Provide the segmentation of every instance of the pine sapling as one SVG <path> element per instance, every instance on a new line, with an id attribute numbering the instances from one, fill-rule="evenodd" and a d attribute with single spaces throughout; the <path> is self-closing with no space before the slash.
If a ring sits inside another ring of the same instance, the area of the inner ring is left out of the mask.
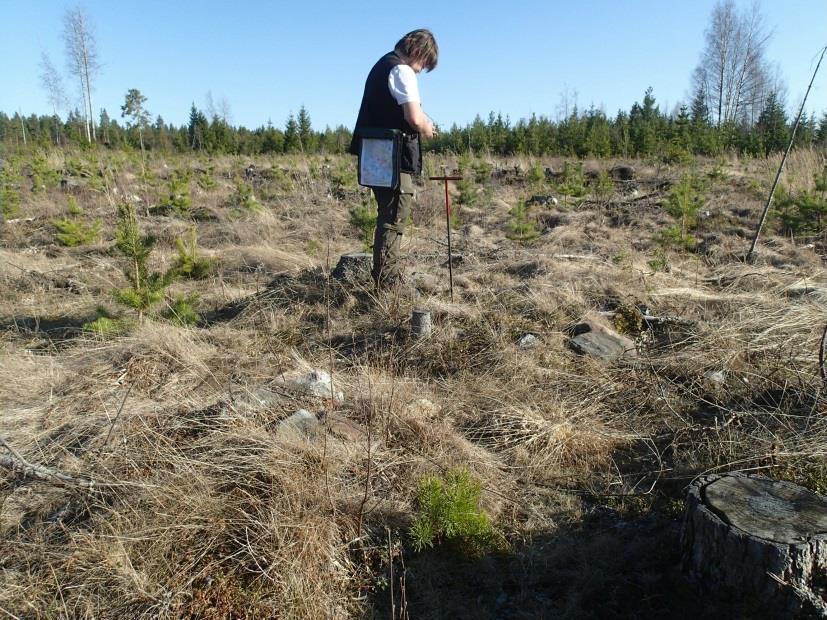
<path id="1" fill-rule="evenodd" d="M 200 296 L 196 293 L 187 295 L 187 294 L 176 295 L 174 299 L 169 304 L 168 310 L 165 314 L 166 318 L 178 325 L 185 326 L 197 325 L 201 318 L 195 307 L 200 300 Z"/>
<path id="2" fill-rule="evenodd" d="M 194 225 L 189 230 L 186 240 L 180 237 L 176 239 L 176 245 L 178 253 L 173 266 L 176 275 L 184 278 L 197 280 L 207 277 L 213 268 L 214 260 L 200 253 L 197 242 L 197 233 Z"/>
<path id="3" fill-rule="evenodd" d="M 662 235 L 664 242 L 683 247 L 689 250 L 693 249 L 695 245 L 695 237 L 689 233 L 696 225 L 698 211 L 703 203 L 703 197 L 699 191 L 699 181 L 690 175 L 684 175 L 679 182 L 673 189 L 665 206 L 666 211 L 679 221 L 678 225 L 669 227 Z"/>
<path id="4" fill-rule="evenodd" d="M 75 198 L 70 196 L 68 202 L 68 217 L 53 219 L 51 222 L 57 231 L 57 239 L 60 244 L 67 247 L 75 247 L 93 243 L 97 240 L 102 224 L 98 217 L 92 224 L 86 224 L 78 219 L 83 213 Z"/>
<path id="5" fill-rule="evenodd" d="M 512 217 L 508 224 L 508 231 L 506 235 L 509 239 L 520 242 L 527 242 L 536 239 L 540 234 L 534 222 L 529 217 L 528 208 L 522 199 L 510 212 Z"/>
<path id="6" fill-rule="evenodd" d="M 116 230 L 116 249 L 128 260 L 123 272 L 129 282 L 128 287 L 115 291 L 114 296 L 117 301 L 138 311 L 140 317 L 163 297 L 164 292 L 174 278 L 175 273 L 173 269 L 164 273 L 148 271 L 148 261 L 154 241 L 153 237 L 142 235 L 138 224 L 134 206 L 128 203 L 118 205 L 118 224 Z"/>
<path id="7" fill-rule="evenodd" d="M 190 173 L 187 171 L 175 171 L 172 175 L 169 181 L 169 195 L 166 201 L 166 206 L 171 209 L 178 215 L 182 217 L 186 217 L 190 215 L 192 203 L 190 189 Z"/>
<path id="8" fill-rule="evenodd" d="M 355 205 L 349 209 L 349 223 L 361 233 L 361 239 L 366 250 L 371 250 L 373 243 L 373 235 L 377 220 L 377 215 L 376 211 L 366 204 Z"/>
<path id="9" fill-rule="evenodd" d="M 456 545 L 459 550 L 473 554 L 495 547 L 500 542 L 487 514 L 480 509 L 481 485 L 471 478 L 466 469 L 449 470 L 444 476 L 426 476 L 420 482 L 417 498 L 418 515 L 411 527 L 410 534 L 414 548 L 418 551 L 446 542 Z"/>

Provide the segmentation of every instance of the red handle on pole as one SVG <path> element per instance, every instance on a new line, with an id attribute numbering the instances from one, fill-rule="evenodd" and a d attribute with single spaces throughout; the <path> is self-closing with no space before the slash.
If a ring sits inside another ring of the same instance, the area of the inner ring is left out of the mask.
<path id="1" fill-rule="evenodd" d="M 448 191 L 448 181 L 457 181 L 462 180 L 462 176 L 440 176 L 436 177 L 429 177 L 430 180 L 440 180 L 444 181 L 445 199 L 447 236 L 448 240 L 448 258 L 450 297 L 452 303 L 453 301 L 453 286 L 452 263 L 451 231 L 450 220 L 451 213 L 450 204 L 450 197 Z"/>

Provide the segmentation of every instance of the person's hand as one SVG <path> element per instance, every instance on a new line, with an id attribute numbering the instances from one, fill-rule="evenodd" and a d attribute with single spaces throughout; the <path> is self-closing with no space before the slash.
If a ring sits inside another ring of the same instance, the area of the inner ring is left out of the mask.
<path id="1" fill-rule="evenodd" d="M 436 125 L 430 117 L 427 117 L 428 125 L 428 132 L 424 135 L 428 138 L 431 139 L 435 138 L 438 134 L 438 129 Z"/>

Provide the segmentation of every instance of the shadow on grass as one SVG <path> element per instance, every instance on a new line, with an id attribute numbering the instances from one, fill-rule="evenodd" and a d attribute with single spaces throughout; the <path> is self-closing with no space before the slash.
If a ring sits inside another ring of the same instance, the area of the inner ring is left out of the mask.
<path id="1" fill-rule="evenodd" d="M 57 345 L 65 343 L 82 334 L 84 325 L 100 317 L 97 311 L 93 311 L 88 314 L 81 316 L 51 317 L 29 316 L 16 316 L 0 318 L 0 331 L 26 338 L 38 337 L 43 338 L 49 345 Z"/>
<path id="2" fill-rule="evenodd" d="M 713 599 L 698 592 L 680 571 L 679 522 L 652 513 L 632 521 L 610 515 L 543 533 L 515 548 L 511 554 L 490 554 L 475 558 L 463 557 L 455 551 L 439 549 L 416 554 L 408 549 L 406 553 L 406 593 L 408 618 L 450 619 L 655 618 L 681 619 L 759 617 L 760 609 L 735 608 L 731 602 Z M 391 618 L 390 590 L 386 589 L 375 596 L 371 618 Z M 402 592 L 395 576 L 394 600 L 398 619 Z M 397 577 L 402 569 L 398 562 L 394 568 Z"/>
<path id="3" fill-rule="evenodd" d="M 329 304 L 333 307 L 337 307 L 345 302 L 350 295 L 355 295 L 364 306 L 368 304 L 363 298 L 365 294 L 364 287 L 347 286 L 332 278 L 328 279 L 319 269 L 303 271 L 297 275 L 287 274 L 276 274 L 263 290 L 245 298 L 232 301 L 202 315 L 205 326 L 232 321 L 241 315 L 253 314 L 269 307 L 282 308 L 310 307 L 316 304 Z"/>

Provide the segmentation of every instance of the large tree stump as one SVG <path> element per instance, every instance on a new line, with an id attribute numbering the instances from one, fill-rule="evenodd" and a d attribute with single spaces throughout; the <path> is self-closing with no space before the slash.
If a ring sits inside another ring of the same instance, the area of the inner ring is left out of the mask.
<path id="1" fill-rule="evenodd" d="M 372 282 L 372 277 L 373 255 L 369 253 L 349 253 L 341 256 L 336 266 L 331 273 L 332 278 L 342 281 L 360 283 L 367 283 Z"/>
<path id="2" fill-rule="evenodd" d="M 760 604 L 760 608 L 777 617 L 827 617 L 827 499 L 800 486 L 759 476 L 729 474 L 701 478 L 692 485 L 688 493 L 682 533 L 683 568 L 707 589 Z"/>

